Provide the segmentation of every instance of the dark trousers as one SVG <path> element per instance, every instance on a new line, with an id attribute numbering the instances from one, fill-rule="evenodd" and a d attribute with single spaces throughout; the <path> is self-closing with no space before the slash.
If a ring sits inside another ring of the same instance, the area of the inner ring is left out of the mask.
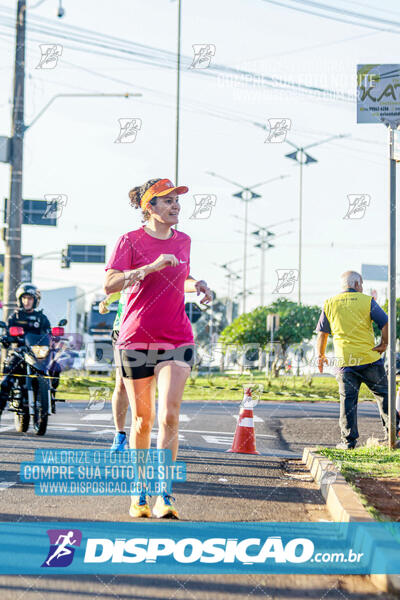
<path id="1" fill-rule="evenodd" d="M 377 402 L 381 419 L 387 435 L 389 422 L 388 411 L 388 382 L 386 372 L 383 364 L 372 363 L 361 370 L 353 369 L 350 371 L 340 371 L 336 378 L 339 384 L 340 404 L 340 419 L 339 421 L 342 441 L 351 444 L 355 444 L 359 436 L 357 424 L 357 406 L 360 386 L 364 382 L 373 393 Z M 399 418 L 397 414 L 397 431 L 399 428 Z"/>
<path id="2" fill-rule="evenodd" d="M 10 355 L 12 356 L 7 357 L 5 361 L 3 370 L 6 374 L 1 381 L 0 386 L 0 414 L 6 406 L 13 382 L 12 373 L 23 374 L 22 366 L 20 365 L 21 361 L 14 355 Z"/>

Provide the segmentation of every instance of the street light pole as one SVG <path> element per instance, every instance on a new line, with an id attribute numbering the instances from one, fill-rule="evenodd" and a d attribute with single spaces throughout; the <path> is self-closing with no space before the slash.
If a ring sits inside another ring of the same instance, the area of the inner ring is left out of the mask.
<path id="1" fill-rule="evenodd" d="M 275 234 L 267 230 L 267 228 L 262 228 L 252 233 L 252 235 L 255 235 L 260 242 L 254 246 L 261 249 L 260 274 L 260 306 L 264 306 L 265 282 L 265 254 L 267 250 L 274 247 L 274 245 L 269 243 L 269 238 L 274 236 Z"/>
<path id="2" fill-rule="evenodd" d="M 241 199 L 245 204 L 245 215 L 244 219 L 245 223 L 244 234 L 243 257 L 243 288 L 242 292 L 243 298 L 243 313 L 246 313 L 246 299 L 247 293 L 246 282 L 247 260 L 247 246 L 248 224 L 248 202 L 256 198 L 260 198 L 261 196 L 252 190 L 257 187 L 270 183 L 279 179 L 283 179 L 290 176 L 288 175 L 281 175 L 259 183 L 249 187 L 246 187 L 236 182 L 219 175 L 213 172 L 207 172 L 207 173 L 230 183 L 240 188 L 240 191 L 232 195 Z"/>
<path id="3" fill-rule="evenodd" d="M 56 99 L 62 97 L 74 98 L 79 97 L 123 97 L 127 98 L 132 97 L 142 97 L 142 93 L 131 93 L 127 92 L 125 93 L 95 93 L 91 94 L 85 93 L 62 93 L 54 95 L 47 103 L 39 112 L 35 117 L 30 124 L 23 126 L 24 132 L 33 126 L 36 122 L 43 114 Z"/>
<path id="4" fill-rule="evenodd" d="M 29 125 L 24 125 L 24 81 L 26 0 L 19 0 L 17 10 L 17 21 L 14 90 L 13 115 L 11 145 L 11 177 L 10 200 L 7 204 L 6 224 L 4 233 L 5 249 L 4 267 L 3 314 L 3 319 L 7 320 L 9 315 L 16 307 L 15 292 L 20 283 L 21 277 L 21 242 L 23 205 L 22 194 L 23 172 L 23 145 L 25 132 L 32 127 L 54 101 L 60 97 L 141 97 L 142 93 L 96 93 L 92 94 L 82 93 L 68 93 L 55 95 L 49 101 L 39 112 Z"/>
<path id="5" fill-rule="evenodd" d="M 296 151 L 286 155 L 285 156 L 299 163 L 299 238 L 298 261 L 298 304 L 301 305 L 302 287 L 302 235 L 303 213 L 303 165 L 319 162 L 305 151 L 308 149 L 320 145 L 339 138 L 348 137 L 348 134 L 339 134 L 308 145 L 300 147 L 287 139 L 284 141 L 296 149 Z M 256 122 L 255 125 L 260 126 Z"/>
<path id="6" fill-rule="evenodd" d="M 245 204 L 245 216 L 244 239 L 244 244 L 243 267 L 243 313 L 247 312 L 246 311 L 246 293 L 247 271 L 247 246 L 248 224 L 248 200 L 244 200 Z"/>
<path id="7" fill-rule="evenodd" d="M 15 293 L 21 279 L 21 237 L 22 215 L 22 184 L 23 162 L 24 114 L 24 93 L 25 59 L 26 6 L 26 0 L 18 0 L 17 9 L 14 79 L 13 113 L 12 118 L 11 153 L 10 165 L 11 169 L 10 200 L 7 205 L 5 240 L 3 308 L 3 320 L 7 321 L 10 314 L 16 307 Z"/>
<path id="8" fill-rule="evenodd" d="M 298 258 L 299 262 L 298 273 L 298 304 L 301 305 L 301 297 L 302 275 L 302 231 L 303 209 L 303 159 L 304 153 L 303 148 L 300 148 L 299 157 L 299 245 Z"/>

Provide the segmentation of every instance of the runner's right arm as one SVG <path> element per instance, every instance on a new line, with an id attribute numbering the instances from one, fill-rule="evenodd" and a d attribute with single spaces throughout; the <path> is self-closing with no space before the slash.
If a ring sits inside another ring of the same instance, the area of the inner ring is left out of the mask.
<path id="1" fill-rule="evenodd" d="M 117 270 L 111 268 L 107 270 L 104 287 L 105 293 L 108 295 L 122 290 L 136 282 L 141 280 L 150 273 L 161 270 L 168 266 L 176 266 L 179 264 L 177 258 L 171 254 L 161 254 L 154 262 L 136 269 L 124 271 Z"/>

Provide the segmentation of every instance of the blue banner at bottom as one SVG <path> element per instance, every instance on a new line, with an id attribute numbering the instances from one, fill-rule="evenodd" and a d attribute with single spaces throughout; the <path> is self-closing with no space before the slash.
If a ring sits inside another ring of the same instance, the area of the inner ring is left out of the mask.
<path id="1" fill-rule="evenodd" d="M 125 574 L 130 573 L 211 574 L 260 574 L 264 573 L 291 574 L 400 574 L 400 522 L 370 523 L 239 522 L 148 522 L 113 522 L 0 522 L 0 574 Z"/>

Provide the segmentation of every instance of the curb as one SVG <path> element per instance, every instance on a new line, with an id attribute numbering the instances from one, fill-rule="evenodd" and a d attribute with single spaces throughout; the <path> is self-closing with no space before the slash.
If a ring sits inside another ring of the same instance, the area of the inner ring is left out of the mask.
<path id="1" fill-rule="evenodd" d="M 305 447 L 303 453 L 302 461 L 310 471 L 313 478 L 318 485 L 332 519 L 337 522 L 376 522 L 367 511 L 361 502 L 360 498 L 347 482 L 341 473 L 338 472 L 335 464 L 328 459 L 314 453 L 318 448 L 309 448 Z M 368 576 L 373 584 L 381 591 L 389 592 L 400 593 L 400 575 L 394 574 L 372 574 Z"/>

